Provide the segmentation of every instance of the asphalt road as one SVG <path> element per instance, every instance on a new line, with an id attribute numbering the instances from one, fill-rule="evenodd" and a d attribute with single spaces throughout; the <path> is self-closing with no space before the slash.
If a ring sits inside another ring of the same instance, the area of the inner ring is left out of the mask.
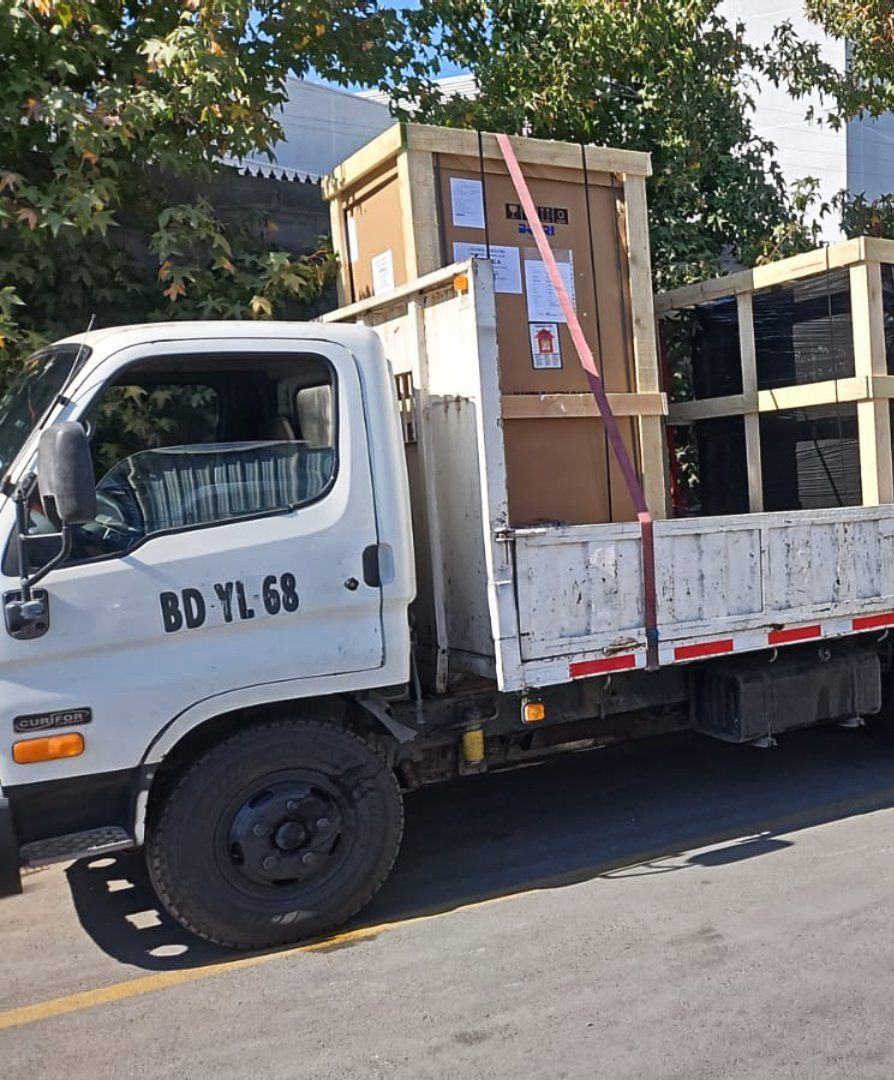
<path id="1" fill-rule="evenodd" d="M 115 858 L 30 874 L 25 895 L 0 902 L 0 1067 L 4 1078 L 200 1077 L 401 1078 L 612 1078 L 891 1077 L 894 1073 L 894 745 L 859 732 L 829 729 L 784 737 L 775 751 L 733 747 L 689 737 L 578 755 L 516 772 L 483 776 L 417 793 L 408 800 L 406 838 L 393 878 L 355 926 L 321 944 L 238 960 L 192 939 L 157 911 L 138 858 Z"/>

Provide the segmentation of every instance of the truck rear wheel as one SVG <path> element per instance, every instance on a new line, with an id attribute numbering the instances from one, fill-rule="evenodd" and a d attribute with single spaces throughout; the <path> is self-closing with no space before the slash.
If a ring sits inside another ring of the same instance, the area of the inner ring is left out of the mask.
<path id="1" fill-rule="evenodd" d="M 318 935 L 345 922 L 371 899 L 389 874 L 399 848 L 403 824 L 402 800 L 394 773 L 369 744 L 350 731 L 312 721 L 278 721 L 256 726 L 228 737 L 202 755 L 178 777 L 150 819 L 146 845 L 149 874 L 162 904 L 185 928 L 210 941 L 233 948 L 262 948 Z"/>

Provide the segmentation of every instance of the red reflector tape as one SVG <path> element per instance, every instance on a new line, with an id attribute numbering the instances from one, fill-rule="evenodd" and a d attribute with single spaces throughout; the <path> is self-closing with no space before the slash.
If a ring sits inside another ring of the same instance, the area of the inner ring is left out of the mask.
<path id="1" fill-rule="evenodd" d="M 894 612 L 890 612 L 874 615 L 854 618 L 852 623 L 854 631 L 867 630 L 894 626 Z"/>
<path id="2" fill-rule="evenodd" d="M 569 666 L 569 678 L 578 678 L 592 675 L 605 674 L 618 671 L 629 670 L 635 667 L 636 659 L 634 655 L 625 655 L 607 659 L 584 661 L 573 663 Z"/>
<path id="3" fill-rule="evenodd" d="M 696 659 L 709 656 L 734 652 L 734 644 L 732 638 L 715 641 L 675 647 L 674 653 L 675 660 Z"/>
<path id="4" fill-rule="evenodd" d="M 821 625 L 814 625 L 774 631 L 769 632 L 768 637 L 768 645 L 774 645 L 785 644 L 820 637 L 821 635 Z"/>

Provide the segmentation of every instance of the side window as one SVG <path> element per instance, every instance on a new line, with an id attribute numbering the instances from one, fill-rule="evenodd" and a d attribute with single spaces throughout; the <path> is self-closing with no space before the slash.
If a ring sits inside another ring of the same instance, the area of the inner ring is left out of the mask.
<path id="1" fill-rule="evenodd" d="M 111 386 L 91 412 L 91 449 L 98 480 L 118 462 L 143 450 L 178 445 L 212 443 L 218 440 L 221 417 L 219 394 L 213 386 L 200 384 L 133 384 Z"/>
<path id="2" fill-rule="evenodd" d="M 153 534 L 241 520 L 249 516 L 298 508 L 323 497 L 335 478 L 337 463 L 334 377 L 330 366 L 320 357 L 305 355 L 294 357 L 188 358 L 160 361 L 131 371 L 105 390 L 88 414 L 97 490 L 97 519 L 78 529 L 72 559 L 77 562 L 126 551 Z"/>

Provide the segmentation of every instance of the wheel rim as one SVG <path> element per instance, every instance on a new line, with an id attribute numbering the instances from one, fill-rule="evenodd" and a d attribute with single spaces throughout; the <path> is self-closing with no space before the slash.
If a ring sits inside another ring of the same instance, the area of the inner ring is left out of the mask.
<path id="1" fill-rule="evenodd" d="M 354 819 L 346 796 L 324 776 L 315 773 L 294 775 L 256 783 L 232 800 L 230 811 L 222 819 L 218 847 L 219 861 L 227 876 L 241 887 L 256 890 L 296 893 L 314 887 L 337 871 L 350 847 L 354 834 Z"/>

